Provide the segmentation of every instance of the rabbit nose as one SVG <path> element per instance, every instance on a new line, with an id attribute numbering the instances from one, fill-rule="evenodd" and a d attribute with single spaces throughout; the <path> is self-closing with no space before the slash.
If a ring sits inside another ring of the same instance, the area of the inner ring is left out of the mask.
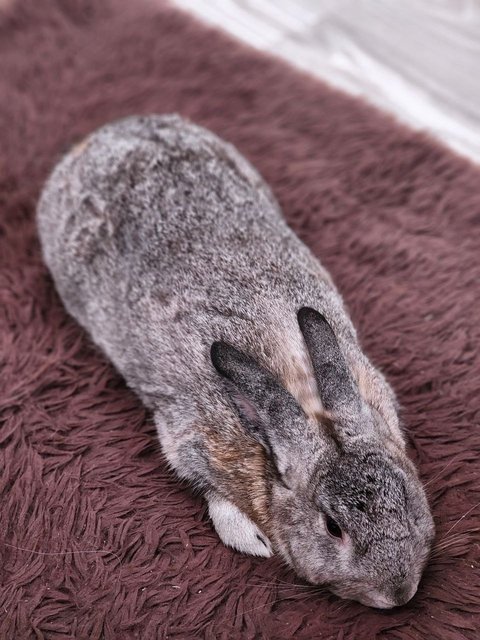
<path id="1" fill-rule="evenodd" d="M 358 599 L 363 604 L 377 608 L 384 609 L 389 609 L 406 604 L 413 596 L 417 592 L 418 581 L 412 585 L 411 583 L 405 583 L 394 589 L 389 591 L 388 595 L 383 591 L 372 590 Z"/>
<path id="2" fill-rule="evenodd" d="M 417 584 L 403 584 L 395 589 L 393 595 L 396 606 L 401 606 L 405 604 L 413 597 L 417 590 Z"/>

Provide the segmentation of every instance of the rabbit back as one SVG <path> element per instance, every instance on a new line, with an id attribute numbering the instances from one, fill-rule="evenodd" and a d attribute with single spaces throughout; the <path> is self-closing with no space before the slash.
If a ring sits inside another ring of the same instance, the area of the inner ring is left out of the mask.
<path id="1" fill-rule="evenodd" d="M 328 275 L 286 225 L 272 193 L 253 167 L 231 146 L 204 129 L 175 116 L 134 117 L 105 126 L 70 152 L 55 169 L 43 192 L 38 209 L 38 223 L 45 259 L 67 309 L 85 328 L 148 405 L 160 407 L 166 396 L 202 396 L 217 380 L 208 364 L 208 348 L 214 339 L 230 341 L 247 350 L 259 347 L 260 361 L 275 367 L 276 354 L 283 353 L 290 339 L 294 365 L 283 360 L 278 366 L 280 376 L 294 378 L 291 367 L 302 371 L 309 362 L 300 339 L 295 314 L 299 306 L 309 304 L 331 309 L 330 316 L 347 319 Z M 344 332 L 354 333 L 348 320 L 341 323 Z"/>

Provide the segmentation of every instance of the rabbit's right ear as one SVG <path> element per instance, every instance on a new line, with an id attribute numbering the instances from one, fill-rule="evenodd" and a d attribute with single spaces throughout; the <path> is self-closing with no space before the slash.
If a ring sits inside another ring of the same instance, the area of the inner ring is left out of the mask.
<path id="1" fill-rule="evenodd" d="M 218 372 L 229 381 L 229 395 L 235 405 L 244 425 L 265 447 L 280 474 L 288 486 L 295 481 L 295 475 L 298 471 L 298 461 L 302 459 L 302 465 L 308 464 L 309 453 L 316 460 L 317 450 L 321 445 L 321 439 L 318 432 L 314 432 L 312 425 L 308 423 L 302 410 L 293 397 L 271 374 L 249 357 L 228 344 L 221 342 L 214 342 L 211 348 L 211 360 Z"/>

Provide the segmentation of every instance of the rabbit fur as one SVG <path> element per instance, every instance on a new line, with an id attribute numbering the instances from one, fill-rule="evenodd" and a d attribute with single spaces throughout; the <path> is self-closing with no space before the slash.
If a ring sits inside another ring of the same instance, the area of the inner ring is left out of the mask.
<path id="1" fill-rule="evenodd" d="M 131 117 L 102 127 L 62 159 L 48 180 L 38 204 L 38 225 L 44 257 L 67 310 L 87 331 L 153 413 L 163 452 L 176 473 L 204 492 L 213 524 L 224 543 L 246 553 L 262 556 L 278 553 L 299 575 L 314 583 L 327 584 L 336 594 L 374 606 L 389 607 L 406 602 L 415 592 L 433 540 L 433 524 L 425 495 L 412 462 L 407 458 L 394 395 L 384 377 L 364 356 L 340 296 L 327 272 L 287 225 L 271 191 L 253 167 L 234 148 L 210 132 L 175 115 Z"/>

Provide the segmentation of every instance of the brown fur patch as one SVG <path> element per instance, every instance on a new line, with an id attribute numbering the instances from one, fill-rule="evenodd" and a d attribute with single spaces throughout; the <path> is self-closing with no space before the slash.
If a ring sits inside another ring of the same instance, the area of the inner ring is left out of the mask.
<path id="1" fill-rule="evenodd" d="M 257 441 L 246 433 L 239 424 L 235 430 L 230 429 L 220 435 L 218 431 L 213 428 L 206 428 L 206 445 L 211 466 L 222 480 L 221 485 L 226 497 L 250 518 L 270 538 L 271 530 L 269 511 L 269 489 L 273 473 L 264 449 Z"/>

